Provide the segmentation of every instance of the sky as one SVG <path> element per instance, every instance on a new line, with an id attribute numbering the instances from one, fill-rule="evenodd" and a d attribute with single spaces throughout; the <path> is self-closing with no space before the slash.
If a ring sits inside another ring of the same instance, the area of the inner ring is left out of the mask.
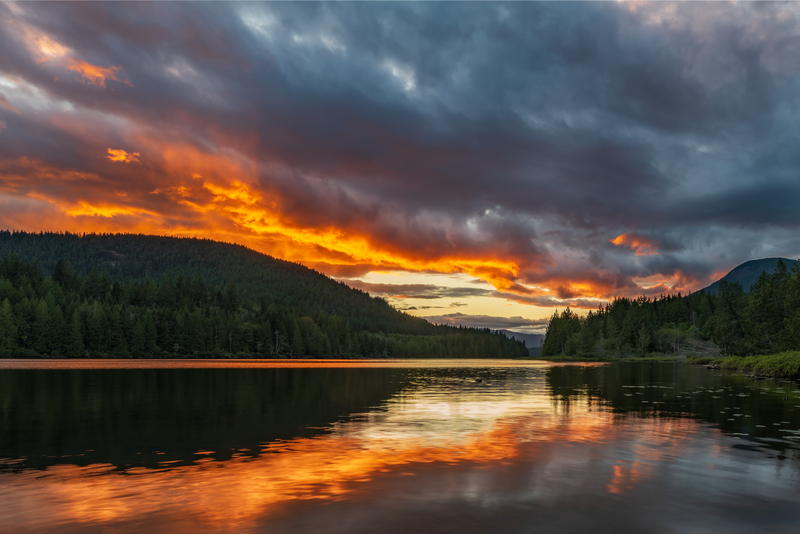
<path id="1" fill-rule="evenodd" d="M 615 297 L 685 293 L 704 287 L 747 259 L 800 256 L 800 3 L 693 2 L 335 3 L 212 3 L 0 3 L 0 228 L 33 231 L 124 232 L 203 237 L 241 244 L 282 259 L 299 262 L 431 321 L 541 333 L 553 312 L 569 306 L 583 314 Z"/>

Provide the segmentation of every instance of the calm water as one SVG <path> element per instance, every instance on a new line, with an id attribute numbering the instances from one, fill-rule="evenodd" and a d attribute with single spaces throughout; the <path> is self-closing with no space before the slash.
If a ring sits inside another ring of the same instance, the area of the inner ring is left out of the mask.
<path id="1" fill-rule="evenodd" d="M 625 532 L 648 533 L 798 532 L 800 528 L 800 391 L 796 382 L 760 381 L 681 364 L 552 365 L 535 362 L 453 361 L 284 363 L 183 361 L 133 362 L 0 361 L 0 532 L 191 532 L 346 533 Z"/>

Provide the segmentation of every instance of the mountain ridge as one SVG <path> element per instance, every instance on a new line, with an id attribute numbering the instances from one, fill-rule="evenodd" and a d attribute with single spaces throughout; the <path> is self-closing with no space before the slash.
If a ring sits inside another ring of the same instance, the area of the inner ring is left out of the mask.
<path id="1" fill-rule="evenodd" d="M 800 260 L 792 260 L 787 258 L 778 257 L 766 258 L 750 260 L 739 265 L 726 274 L 723 278 L 698 291 L 699 292 L 707 292 L 713 294 L 717 294 L 720 282 L 724 280 L 730 283 L 740 282 L 745 293 L 749 292 L 750 288 L 758 279 L 762 272 L 766 271 L 768 275 L 773 273 L 777 265 L 779 260 L 783 260 L 790 272 L 794 265 L 800 265 Z"/>
<path id="2" fill-rule="evenodd" d="M 505 329 L 501 329 L 497 331 L 506 335 L 507 337 L 515 339 L 518 341 L 525 341 L 527 349 L 534 348 L 540 348 L 540 342 L 544 340 L 545 336 L 544 334 L 532 334 L 512 331 Z"/>

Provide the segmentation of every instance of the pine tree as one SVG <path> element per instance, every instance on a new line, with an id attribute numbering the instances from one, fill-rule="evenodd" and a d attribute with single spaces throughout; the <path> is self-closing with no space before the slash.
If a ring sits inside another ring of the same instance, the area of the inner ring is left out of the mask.
<path id="1" fill-rule="evenodd" d="M 781 295 L 778 291 L 777 285 L 786 282 L 762 272 L 757 281 L 752 285 L 747 305 L 743 312 L 743 320 L 750 338 L 748 348 L 758 353 L 774 352 L 778 347 L 780 331 L 783 327 L 784 311 Z M 779 263 L 784 266 L 785 272 L 785 264 Z"/>
<path id="2" fill-rule="evenodd" d="M 119 303 L 121 299 L 123 292 L 122 287 L 119 281 L 114 281 L 110 294 L 113 302 L 115 303 Z"/>
<path id="3" fill-rule="evenodd" d="M 51 320 L 47 304 L 45 300 L 41 300 L 36 307 L 36 315 L 32 330 L 33 334 L 33 344 L 32 348 L 40 354 L 45 355 L 50 353 L 52 349 L 51 345 L 54 340 L 53 332 L 51 330 Z"/>
<path id="4" fill-rule="evenodd" d="M 77 281 L 75 272 L 69 262 L 65 262 L 60 259 L 56 263 L 52 275 L 53 281 L 57 283 L 66 290 L 70 291 L 74 289 Z"/>
<path id="5" fill-rule="evenodd" d="M 746 350 L 744 343 L 745 337 L 744 321 L 742 316 L 746 301 L 746 297 L 739 282 L 732 283 L 722 280 L 718 288 L 717 306 L 715 312 L 716 324 L 713 333 L 714 341 L 726 354 L 739 355 L 743 354 Z"/>
<path id="6" fill-rule="evenodd" d="M 239 297 L 236 285 L 233 279 L 230 279 L 226 285 L 223 300 L 223 308 L 230 313 L 236 313 L 239 308 Z"/>
<path id="7" fill-rule="evenodd" d="M 144 325 L 141 319 L 137 319 L 133 328 L 131 343 L 131 351 L 137 357 L 142 355 L 146 347 L 146 334 Z"/>
<path id="8" fill-rule="evenodd" d="M 84 357 L 85 349 L 83 338 L 83 327 L 81 313 L 79 309 L 76 309 L 73 314 L 71 329 L 71 335 L 69 353 L 70 357 L 80 358 Z"/>
<path id="9" fill-rule="evenodd" d="M 295 322 L 292 336 L 291 345 L 291 354 L 293 358 L 302 358 L 305 354 L 304 345 L 302 337 L 302 333 L 298 324 Z"/>
<path id="10" fill-rule="evenodd" d="M 5 298 L 0 306 L 0 351 L 11 351 L 17 348 L 17 327 L 13 311 L 9 300 Z"/>
<path id="11" fill-rule="evenodd" d="M 157 345 L 157 331 L 154 319 L 151 313 L 147 312 L 144 319 L 145 337 L 145 351 L 154 355 L 158 353 L 159 349 Z"/>

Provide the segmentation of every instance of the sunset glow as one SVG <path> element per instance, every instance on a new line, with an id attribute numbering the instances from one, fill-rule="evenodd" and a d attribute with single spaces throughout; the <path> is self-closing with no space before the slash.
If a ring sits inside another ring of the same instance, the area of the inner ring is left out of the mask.
<path id="1" fill-rule="evenodd" d="M 122 68 L 118 66 L 113 66 L 106 68 L 91 64 L 81 60 L 73 60 L 67 66 L 68 70 L 79 73 L 83 82 L 92 85 L 105 89 L 107 79 L 119 81 L 131 85 L 130 81 L 120 78 L 118 75 Z"/>
<path id="2" fill-rule="evenodd" d="M 461 315 L 539 320 L 566 306 L 588 311 L 615 297 L 695 292 L 748 258 L 800 255 L 796 216 L 792 216 L 797 184 L 790 180 L 796 123 L 782 112 L 794 96 L 795 55 L 780 35 L 799 16 L 797 7 L 626 2 L 592 4 L 574 18 L 569 9 L 552 16 L 574 22 L 574 32 L 605 44 L 591 61 L 574 61 L 585 52 L 547 46 L 555 27 L 534 12 L 544 6 L 440 5 L 447 16 L 431 14 L 435 6 L 245 4 L 172 5 L 29 3 L 0 5 L 0 228 L 31 231 L 124 232 L 203 237 L 237 243 L 356 284 L 367 284 L 370 273 L 406 273 L 443 288 L 457 275 L 463 296 L 439 306 L 461 305 Z M 743 78 L 750 68 L 717 44 L 730 35 L 725 26 L 735 27 L 771 78 L 765 97 Z M 372 292 L 413 313 L 430 316 L 402 286 Z M 441 28 L 421 33 L 427 20 L 463 20 L 472 41 Z M 390 28 L 377 46 L 360 32 L 381 20 Z M 689 55 L 670 43 L 683 42 L 692 34 L 699 48 Z M 509 42 L 487 29 L 487 20 L 505 27 Z M 616 72 L 609 84 L 589 93 L 578 88 L 608 80 L 607 72 Z M 531 69 L 523 52 L 542 58 L 541 69 Z M 770 143 L 760 134 L 762 121 L 772 121 Z M 656 65 L 645 83 L 636 65 Z M 545 40 L 529 43 L 530 23 Z M 766 103 L 757 113 L 745 109 L 750 100 Z M 747 145 L 749 161 L 736 160 Z"/>
<path id="3" fill-rule="evenodd" d="M 127 163 L 134 162 L 138 162 L 138 157 L 140 154 L 135 152 L 128 154 L 125 150 L 117 149 L 113 149 L 109 148 L 107 157 L 110 161 L 114 161 Z"/>
<path id="4" fill-rule="evenodd" d="M 641 256 L 660 255 L 657 251 L 659 244 L 658 242 L 646 236 L 641 236 L 634 234 L 622 234 L 611 240 L 610 240 L 614 245 L 627 247 L 634 251 L 636 256 Z"/>

